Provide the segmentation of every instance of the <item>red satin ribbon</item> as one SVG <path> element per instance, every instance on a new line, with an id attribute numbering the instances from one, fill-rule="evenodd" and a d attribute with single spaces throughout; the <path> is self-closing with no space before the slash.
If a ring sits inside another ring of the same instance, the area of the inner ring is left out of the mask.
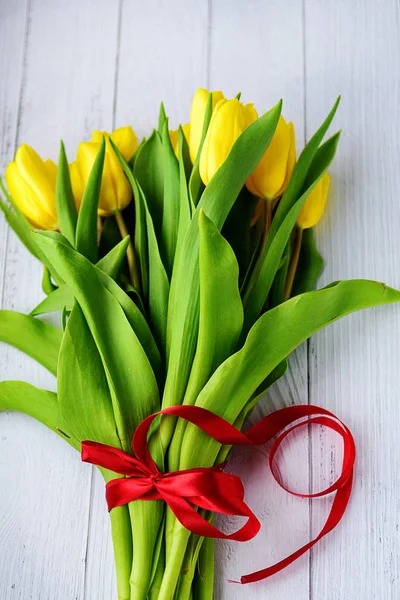
<path id="1" fill-rule="evenodd" d="M 199 536 L 240 541 L 247 541 L 256 536 L 260 528 L 258 519 L 244 501 L 244 488 L 239 477 L 223 472 L 224 465 L 208 468 L 198 468 L 162 474 L 158 469 L 150 454 L 147 443 L 148 432 L 151 424 L 158 415 L 172 415 L 189 421 L 220 443 L 226 445 L 263 445 L 278 435 L 269 453 L 269 465 L 274 478 L 286 492 L 302 498 L 314 498 L 337 492 L 325 525 L 317 537 L 286 558 L 272 566 L 241 577 L 242 584 L 258 581 L 269 577 L 285 568 L 307 551 L 339 523 L 347 507 L 352 487 L 354 462 L 356 453 L 354 439 L 349 429 L 332 413 L 322 408 L 310 405 L 291 406 L 277 411 L 265 417 L 244 433 L 214 413 L 199 407 L 182 405 L 164 409 L 144 419 L 135 431 L 132 442 L 134 457 L 116 448 L 90 441 L 82 441 L 82 460 L 102 467 L 125 476 L 108 482 L 106 488 L 106 497 L 109 509 L 137 500 L 164 500 L 184 527 Z M 294 492 L 283 485 L 274 465 L 274 457 L 284 439 L 293 431 L 309 424 L 323 425 L 341 434 L 344 446 L 342 471 L 336 482 L 323 491 L 313 494 L 303 494 Z M 247 522 L 237 531 L 231 534 L 225 534 L 200 515 L 195 506 L 221 514 L 247 517 Z"/>

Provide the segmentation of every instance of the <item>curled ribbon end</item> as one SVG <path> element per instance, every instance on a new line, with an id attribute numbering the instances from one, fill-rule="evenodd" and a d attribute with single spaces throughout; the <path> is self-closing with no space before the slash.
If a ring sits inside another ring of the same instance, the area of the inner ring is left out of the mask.
<path id="1" fill-rule="evenodd" d="M 327 521 L 318 536 L 284 559 L 274 565 L 241 577 L 240 581 L 232 580 L 227 582 L 241 585 L 256 582 L 267 578 L 284 569 L 317 543 L 321 538 L 334 529 L 341 519 L 347 506 L 351 494 L 355 456 L 355 445 L 353 437 L 348 427 L 329 411 L 312 405 L 296 405 L 284 408 L 265 417 L 244 434 L 218 415 L 197 406 L 181 405 L 166 408 L 146 418 L 138 427 L 133 437 L 133 447 L 135 458 L 116 448 L 91 441 L 82 441 L 82 460 L 97 465 L 124 476 L 107 482 L 106 497 L 109 510 L 136 500 L 165 500 L 183 526 L 191 532 L 204 537 L 235 540 L 243 542 L 253 538 L 260 529 L 260 522 L 244 501 L 244 488 L 239 478 L 223 472 L 223 465 L 217 465 L 207 468 L 196 468 L 164 474 L 159 472 L 149 453 L 147 442 L 148 429 L 155 417 L 161 413 L 180 417 L 196 425 L 221 444 L 236 445 L 262 445 L 278 434 L 270 451 L 269 460 L 272 475 L 283 489 L 296 496 L 304 498 L 315 498 L 336 492 Z M 342 472 L 337 481 L 325 490 L 314 494 L 294 493 L 282 483 L 274 458 L 283 440 L 295 429 L 311 424 L 324 425 L 341 435 L 344 445 Z M 247 523 L 233 534 L 224 534 L 198 513 L 193 505 L 222 514 L 248 517 Z"/>

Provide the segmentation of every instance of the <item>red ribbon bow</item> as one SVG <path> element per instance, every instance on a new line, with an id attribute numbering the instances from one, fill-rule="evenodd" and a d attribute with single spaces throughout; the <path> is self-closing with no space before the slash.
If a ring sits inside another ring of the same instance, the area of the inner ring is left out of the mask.
<path id="1" fill-rule="evenodd" d="M 302 498 L 320 497 L 337 491 L 326 523 L 317 537 L 286 558 L 272 566 L 241 577 L 240 583 L 245 584 L 267 578 L 289 565 L 307 551 L 339 523 L 347 507 L 352 487 L 354 462 L 356 453 L 354 440 L 349 428 L 329 411 L 312 405 L 291 406 L 277 411 L 265 417 L 244 433 L 214 413 L 199 407 L 182 405 L 164 409 L 144 419 L 135 431 L 132 442 L 134 457 L 116 448 L 90 441 L 82 441 L 82 460 L 126 476 L 112 480 L 106 484 L 106 497 L 109 509 L 137 500 L 164 500 L 184 527 L 199 536 L 240 541 L 247 541 L 256 536 L 260 528 L 260 522 L 244 501 L 244 488 L 239 477 L 223 472 L 223 465 L 209 468 L 195 468 L 183 471 L 161 473 L 150 455 L 147 443 L 147 436 L 151 424 L 158 415 L 171 415 L 182 418 L 194 424 L 221 444 L 228 445 L 263 445 L 278 435 L 269 453 L 269 466 L 276 481 L 286 492 Z M 342 472 L 336 482 L 323 491 L 313 494 L 304 494 L 293 492 L 282 484 L 273 463 L 277 451 L 284 439 L 295 429 L 310 424 L 319 424 L 331 428 L 342 436 L 344 445 Z M 247 522 L 237 531 L 231 534 L 225 534 L 201 516 L 194 506 L 222 514 L 247 517 Z"/>

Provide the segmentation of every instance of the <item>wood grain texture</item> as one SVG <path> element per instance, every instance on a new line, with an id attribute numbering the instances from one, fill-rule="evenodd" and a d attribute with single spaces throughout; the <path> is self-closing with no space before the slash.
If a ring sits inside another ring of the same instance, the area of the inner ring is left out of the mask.
<path id="1" fill-rule="evenodd" d="M 343 98 L 335 127 L 343 129 L 340 149 L 332 171 L 333 182 L 328 211 L 318 230 L 318 244 L 327 261 L 323 284 L 338 278 L 369 277 L 400 287 L 399 189 L 400 135 L 400 18 L 398 1 L 302 0 L 279 1 L 241 0 L 148 0 L 80 0 L 0 0 L 0 165 L 2 172 L 20 142 L 31 143 L 45 157 L 57 158 L 59 137 L 64 137 L 70 159 L 79 140 L 90 137 L 90 130 L 132 124 L 139 136 L 148 135 L 156 123 L 160 100 L 164 100 L 172 125 L 188 121 L 191 96 L 199 85 L 222 90 L 229 96 L 242 91 L 244 101 L 254 101 L 260 114 L 283 96 L 285 117 L 294 121 L 299 149 L 321 122 L 339 92 Z M 230 467 L 242 476 L 248 490 L 247 499 L 265 526 L 256 540 L 246 545 L 220 543 L 217 547 L 216 599 L 335 600 L 394 600 L 398 599 L 400 560 L 399 515 L 400 461 L 395 424 L 399 421 L 399 309 L 390 307 L 354 315 L 317 335 L 293 355 L 289 373 L 254 413 L 254 420 L 283 404 L 312 401 L 336 412 L 354 429 L 359 449 L 355 493 L 343 524 L 309 555 L 269 582 L 243 587 L 227 584 L 225 580 L 275 561 L 317 533 L 327 513 L 330 501 L 302 502 L 280 492 L 267 473 L 265 448 L 236 453 Z M 59 439 L 38 424 L 22 415 L 0 414 L 0 599 L 109 600 L 116 597 L 109 525 L 102 479 Z M 27 312 L 40 298 L 40 269 L 0 218 L 0 262 L 2 306 Z M 334 438 L 318 430 L 287 444 L 281 465 L 296 488 L 317 488 L 333 478 L 341 457 Z M 15 350 L 0 345 L 0 379 L 22 379 L 54 390 L 54 378 Z"/>
<path id="2" fill-rule="evenodd" d="M 399 2 L 374 3 L 335 1 L 306 1 L 307 135 L 311 134 L 338 93 L 343 97 L 336 124 L 343 132 L 333 174 L 333 186 L 328 213 L 321 223 L 318 234 L 319 244 L 327 262 L 323 283 L 340 278 L 363 277 L 381 280 L 396 287 L 400 287 L 400 238 L 398 234 L 400 221 L 399 189 L 400 129 L 399 109 L 400 78 Z M 342 417 L 354 432 L 358 446 L 358 458 L 354 497 L 342 525 L 314 550 L 312 564 L 312 598 L 349 600 L 355 598 L 394 599 L 399 597 L 400 545 L 399 522 L 400 453 L 398 439 L 400 373 L 399 368 L 399 308 L 393 306 L 354 315 L 315 336 L 310 345 L 310 401 L 321 404 Z M 315 488 L 319 486 L 323 478 L 331 479 L 337 461 L 331 444 L 334 440 L 329 436 L 323 445 L 317 439 L 313 446 Z M 313 505 L 313 522 L 314 534 L 320 526 L 325 513 L 322 507 Z M 325 458 L 332 454 L 331 464 Z"/>
<path id="3" fill-rule="evenodd" d="M 222 89 L 229 98 L 241 91 L 243 102 L 254 102 L 260 115 L 284 97 L 284 116 L 293 121 L 297 132 L 297 144 L 300 149 L 304 143 L 304 104 L 302 6 L 301 1 L 291 2 L 291 9 L 285 19 L 285 35 L 282 35 L 282 3 L 278 0 L 270 2 L 255 0 L 244 3 L 239 0 L 220 0 L 213 3 L 210 14 L 209 41 L 209 89 Z M 261 533 L 247 545 L 218 541 L 216 551 L 218 568 L 216 578 L 216 598 L 225 600 L 245 597 L 259 599 L 269 597 L 309 599 L 309 586 L 308 557 L 304 557 L 298 564 L 269 581 L 244 588 L 227 583 L 227 579 L 237 579 L 242 575 L 278 561 L 307 541 L 309 534 L 309 503 L 297 500 L 283 492 L 273 481 L 268 468 L 266 448 L 254 448 L 235 452 L 230 467 L 243 478 L 247 491 L 247 498 L 263 525 Z M 288 375 L 274 387 L 268 397 L 256 407 L 251 420 L 255 421 L 274 409 L 290 403 L 307 402 L 307 355 L 305 345 L 292 356 Z M 293 444 L 287 444 L 281 466 L 284 471 L 293 465 L 299 451 L 304 462 L 291 472 L 294 479 L 293 484 L 308 489 L 307 433 Z"/>
<path id="4" fill-rule="evenodd" d="M 91 573 L 85 566 L 88 538 L 91 478 L 91 468 L 81 464 L 79 457 L 45 429 L 21 416 L 3 414 L 0 421 L 2 444 L 2 479 L 10 490 L 10 494 L 1 494 L 1 530 L 8 533 L 1 537 L 1 561 L 7 561 L 1 568 L 0 598 L 84 598 L 86 576 L 90 590 Z M 44 0 L 34 0 L 16 14 L 15 21 L 20 28 L 9 41 L 10 49 L 2 54 L 9 60 L 19 60 L 14 72 L 21 73 L 16 83 L 19 90 L 18 101 L 9 104 L 17 109 L 14 139 L 17 145 L 22 141 L 30 143 L 45 157 L 57 158 L 59 139 L 63 136 L 70 154 L 82 137 L 87 136 L 93 128 L 110 128 L 112 123 L 117 25 L 117 9 L 104 0 L 79 2 L 79 11 L 76 4 L 62 1 L 55 3 Z M 10 231 L 5 243 L 6 257 L 3 281 L 3 307 L 27 312 L 43 297 L 40 287 L 41 267 L 25 250 Z M 1 377 L 26 380 L 44 387 L 54 387 L 53 378 L 13 349 L 1 347 Z M 22 46 L 22 56 L 14 58 L 12 49 L 18 38 Z M 110 53 L 103 41 L 113 39 L 114 47 Z M 15 148 L 13 143 L 4 159 L 11 160 Z M 2 19 L 2 29 L 7 30 L 7 24 Z M 97 591 L 91 591 L 91 597 L 97 597 Z M 114 576 L 111 561 L 110 577 Z"/>

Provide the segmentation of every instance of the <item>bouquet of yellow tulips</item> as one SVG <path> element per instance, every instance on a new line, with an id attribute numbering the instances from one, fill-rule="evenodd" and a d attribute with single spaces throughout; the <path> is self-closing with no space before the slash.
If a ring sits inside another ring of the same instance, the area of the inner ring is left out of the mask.
<path id="1" fill-rule="evenodd" d="M 240 429 L 257 402 L 275 381 L 284 375 L 290 353 L 316 331 L 352 311 L 400 300 L 400 293 L 377 282 L 358 280 L 337 282 L 313 292 L 324 263 L 314 243 L 313 228 L 323 213 L 330 182 L 327 171 L 335 154 L 339 132 L 323 142 L 339 101 L 296 159 L 294 127 L 281 116 L 281 102 L 259 118 L 253 105 L 200 89 L 194 95 L 189 123 L 172 132 L 162 104 L 157 128 L 138 145 L 133 129 L 127 126 L 110 133 L 94 131 L 90 142 L 80 143 L 75 161 L 69 164 L 62 142 L 57 166 L 52 160 L 43 161 L 33 149 L 23 144 L 7 168 L 0 206 L 7 220 L 28 250 L 43 263 L 43 301 L 27 315 L 0 310 L 0 340 L 15 346 L 41 363 L 57 377 L 56 394 L 15 380 L 0 382 L 0 410 L 18 410 L 38 419 L 77 450 L 103 444 L 121 462 L 120 470 L 98 463 L 110 493 L 123 485 L 136 483 L 122 464 L 137 466 L 131 445 L 132 435 L 144 419 L 159 411 L 183 406 L 204 408 Z M 213 596 L 213 541 L 186 528 L 173 509 L 152 490 L 129 502 L 114 501 L 110 512 L 119 600 L 210 600 Z M 214 468 L 227 460 L 231 446 L 210 437 L 193 423 L 164 414 L 150 425 L 148 448 L 157 471 L 146 475 L 157 488 L 158 474 Z M 38 317 L 55 311 L 61 315 L 59 329 Z M 209 505 L 199 505 L 199 514 L 208 524 L 213 523 Z"/>

